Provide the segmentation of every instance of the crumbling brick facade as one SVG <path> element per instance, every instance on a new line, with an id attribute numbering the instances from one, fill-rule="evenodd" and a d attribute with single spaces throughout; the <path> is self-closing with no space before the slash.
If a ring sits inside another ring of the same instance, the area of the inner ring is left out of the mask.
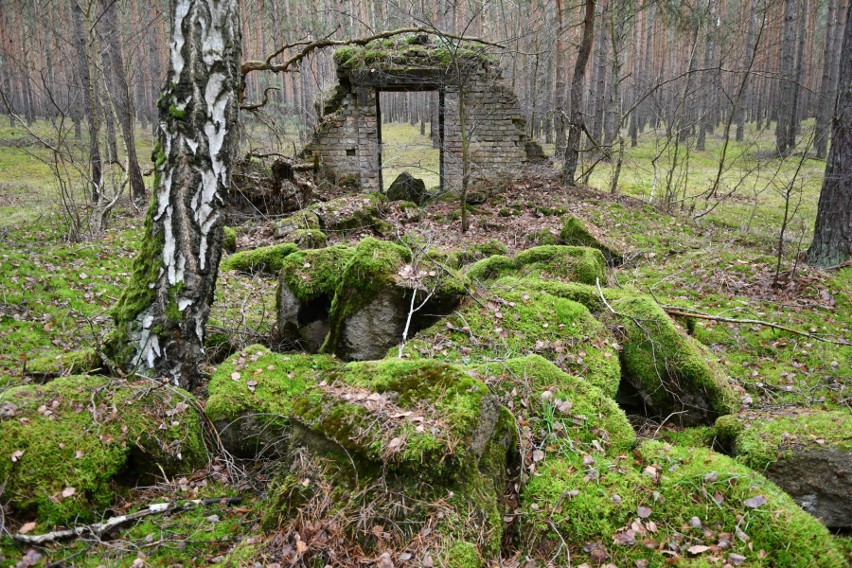
<path id="1" fill-rule="evenodd" d="M 441 184 L 444 191 L 459 190 L 463 175 L 463 145 L 460 126 L 459 99 L 464 98 L 469 136 L 469 188 L 489 189 L 501 185 L 519 172 L 523 164 L 541 157 L 541 149 L 526 136 L 526 124 L 515 95 L 502 81 L 500 67 L 481 49 L 449 44 L 435 45 L 420 37 L 404 41 L 339 50 L 335 55 L 339 83 L 333 96 L 326 105 L 312 141 L 305 151 L 305 158 L 318 160 L 323 175 L 338 183 L 352 183 L 366 192 L 379 192 L 382 186 L 381 174 L 380 131 L 381 112 L 378 93 L 382 91 L 437 91 L 439 95 L 439 129 L 441 141 Z"/>

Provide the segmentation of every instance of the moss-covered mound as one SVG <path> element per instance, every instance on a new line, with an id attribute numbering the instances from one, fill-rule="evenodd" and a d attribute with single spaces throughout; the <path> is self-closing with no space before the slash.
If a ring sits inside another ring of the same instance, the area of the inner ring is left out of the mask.
<path id="1" fill-rule="evenodd" d="M 560 239 L 564 245 L 590 247 L 600 250 L 603 254 L 608 264 L 615 266 L 622 264 L 623 260 L 623 255 L 610 246 L 606 244 L 600 235 L 600 231 L 592 226 L 577 218 L 569 215 L 565 219 L 563 226 L 560 232 Z"/>
<path id="2" fill-rule="evenodd" d="M 400 245 L 368 238 L 359 243 L 342 273 L 329 313 L 329 332 L 322 349 L 326 352 L 332 352 L 344 359 L 366 360 L 381 358 L 389 347 L 401 342 L 407 325 L 409 335 L 429 325 L 454 308 L 467 290 L 467 280 L 450 270 L 435 271 L 432 267 L 413 263 L 410 250 Z"/>
<path id="3" fill-rule="evenodd" d="M 221 271 L 235 270 L 248 273 L 257 273 L 276 274 L 280 271 L 284 259 L 289 255 L 300 250 L 296 243 L 286 243 L 286 244 L 261 247 L 256 249 L 237 252 L 222 260 L 220 267 Z"/>
<path id="4" fill-rule="evenodd" d="M 473 364 L 488 360 L 506 360 L 533 353 L 543 355 L 563 370 L 598 387 L 609 396 L 614 396 L 618 388 L 621 374 L 615 340 L 608 330 L 581 304 L 540 291 L 515 288 L 493 287 L 491 301 L 484 303 L 468 300 L 453 315 L 421 332 L 405 345 L 404 354 L 412 358 L 441 358 L 449 361 Z"/>
<path id="5" fill-rule="evenodd" d="M 621 362 L 625 379 L 639 392 L 648 411 L 662 417 L 670 416 L 683 424 L 712 423 L 718 416 L 734 412 L 740 408 L 740 398 L 731 381 L 708 349 L 689 336 L 650 298 L 642 296 L 624 296 L 608 302 L 615 313 L 603 310 L 602 318 L 619 326 L 623 339 Z"/>
<path id="6" fill-rule="evenodd" d="M 345 268 L 354 253 L 354 248 L 343 245 L 336 245 L 331 247 L 302 251 L 290 255 L 284 260 L 280 274 L 276 308 L 279 340 L 297 343 L 308 351 L 316 352 L 322 344 L 328 331 L 329 312 L 335 292 Z"/>
<path id="7" fill-rule="evenodd" d="M 328 242 L 328 238 L 322 231 L 315 229 L 301 229 L 293 232 L 291 238 L 293 243 L 303 250 L 321 248 L 326 246 Z"/>
<path id="8" fill-rule="evenodd" d="M 726 563 L 754 566 L 847 566 L 827 529 L 797 506 L 788 495 L 759 474 L 730 459 L 703 448 L 684 448 L 648 441 L 632 455 L 570 454 L 544 462 L 526 486 L 522 499 L 525 523 L 522 527 L 522 544 L 529 553 L 546 560 L 555 556 L 576 563 L 659 566 L 669 564 L 707 566 Z"/>
<path id="9" fill-rule="evenodd" d="M 781 413 L 753 412 L 720 417 L 715 423 L 721 445 L 734 455 L 737 461 L 763 473 L 786 491 L 807 511 L 819 518 L 830 527 L 848 530 L 852 527 L 852 433 L 852 415 L 847 411 L 823 411 L 812 409 L 788 409 Z"/>
<path id="10" fill-rule="evenodd" d="M 93 348 L 85 348 L 68 352 L 53 350 L 49 350 L 28 361 L 26 365 L 27 374 L 40 377 L 53 377 L 91 372 L 99 368 L 102 363 L 101 358 Z"/>
<path id="11" fill-rule="evenodd" d="M 48 525 L 93 520 L 116 499 L 117 483 L 123 482 L 132 486 L 146 475 L 159 474 L 160 468 L 168 474 L 190 471 L 204 462 L 207 456 L 202 437 L 201 422 L 189 394 L 176 389 L 157 387 L 149 382 L 134 383 L 102 377 L 70 376 L 42 385 L 18 386 L 0 394 L 0 474 L 3 501 L 20 514 L 35 514 L 39 521 Z"/>
<path id="12" fill-rule="evenodd" d="M 614 455 L 628 451 L 635 445 L 636 436 L 624 413 L 610 396 L 597 387 L 582 379 L 565 373 L 549 361 L 537 354 L 523 357 L 485 364 L 475 370 L 495 393 L 503 397 L 506 405 L 513 410 L 544 448 L 544 458 L 564 452 L 601 451 Z"/>
<path id="13" fill-rule="evenodd" d="M 310 213 L 316 215 L 323 231 L 331 235 L 335 235 L 374 230 L 380 234 L 384 234 L 387 230 L 387 223 L 381 219 L 379 207 L 383 202 L 383 197 L 378 194 L 363 195 L 359 194 L 339 198 L 325 202 L 316 203 L 310 207 Z"/>
<path id="14" fill-rule="evenodd" d="M 481 281 L 491 280 L 506 276 L 535 276 L 545 279 L 572 281 L 593 285 L 598 281 L 606 282 L 606 264 L 602 253 L 598 250 L 586 247 L 577 247 L 549 245 L 530 248 L 518 254 L 514 259 L 499 255 L 486 258 L 472 265 L 467 272 L 471 278 Z"/>
<path id="15" fill-rule="evenodd" d="M 230 452 L 241 457 L 282 454 L 286 449 L 287 440 L 283 436 L 288 426 L 293 398 L 316 385 L 321 374 L 337 367 L 340 363 L 328 355 L 279 354 L 273 353 L 263 346 L 255 345 L 231 356 L 216 369 L 208 386 L 208 398 L 205 410 L 207 415 L 216 425 L 224 445 Z"/>
<path id="16" fill-rule="evenodd" d="M 274 237 L 290 240 L 295 232 L 301 230 L 320 230 L 320 224 L 319 217 L 314 213 L 310 211 L 300 211 L 276 222 L 274 226 Z"/>
<path id="17" fill-rule="evenodd" d="M 207 413 L 218 423 L 254 415 L 254 422 L 244 423 L 240 434 L 243 439 L 258 439 L 267 434 L 286 441 L 290 463 L 272 490 L 265 517 L 265 527 L 292 526 L 305 518 L 300 512 L 311 511 L 311 522 L 320 522 L 333 502 L 335 515 L 350 546 L 372 547 L 381 539 L 384 548 L 394 540 L 401 551 L 433 530 L 448 558 L 458 554 L 449 550 L 461 545 L 475 562 L 498 557 L 503 531 L 503 494 L 507 481 L 507 469 L 517 446 L 514 418 L 485 385 L 463 369 L 435 361 L 390 360 L 353 363 L 340 367 L 329 356 L 281 356 L 256 346 L 222 364 L 211 382 Z M 348 527 L 338 513 L 351 508 L 372 521 L 368 524 Z M 388 535 L 370 533 L 381 520 Z M 322 545 L 310 553 L 322 555 Z"/>

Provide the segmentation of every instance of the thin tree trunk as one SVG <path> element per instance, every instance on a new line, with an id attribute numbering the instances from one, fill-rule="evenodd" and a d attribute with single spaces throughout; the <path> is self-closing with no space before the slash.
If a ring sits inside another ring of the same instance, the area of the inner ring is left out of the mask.
<path id="1" fill-rule="evenodd" d="M 95 101 L 94 86 L 92 81 L 88 47 L 89 43 L 86 30 L 89 29 L 88 22 L 77 2 L 72 2 L 71 6 L 73 23 L 75 31 L 75 39 L 77 55 L 77 62 L 81 85 L 83 91 L 80 99 L 88 125 L 89 143 L 89 161 L 91 196 L 92 201 L 96 202 L 99 198 L 101 190 L 103 177 L 99 141 L 99 120 Z"/>
<path id="2" fill-rule="evenodd" d="M 571 106 L 571 118 L 562 171 L 562 181 L 565 186 L 573 186 L 579 155 L 579 146 L 584 123 L 582 104 L 585 74 L 594 36 L 594 18 L 595 0 L 585 0 L 585 7 L 582 39 L 572 78 L 570 108 Z"/>
<path id="3" fill-rule="evenodd" d="M 102 14 L 100 21 L 102 34 L 102 43 L 105 47 L 105 58 L 108 63 L 108 69 L 104 70 L 116 108 L 124 142 L 127 151 L 128 175 L 131 191 L 131 197 L 134 202 L 141 204 L 146 196 L 144 181 L 138 160 L 135 143 L 134 124 L 135 112 L 121 49 L 119 25 L 115 13 L 116 9 L 115 4 L 112 0 L 101 0 Z"/>
<path id="4" fill-rule="evenodd" d="M 566 142 L 566 116 L 565 101 L 567 88 L 565 78 L 567 65 L 565 60 L 567 52 L 566 29 L 564 0 L 556 0 L 557 35 L 554 67 L 555 77 L 555 100 L 554 117 L 555 141 L 555 151 L 556 155 L 564 154 Z"/>
<path id="5" fill-rule="evenodd" d="M 793 113 L 795 59 L 796 45 L 796 24 L 798 15 L 797 10 L 798 0 L 785 0 L 784 13 L 784 21 L 781 42 L 781 51 L 780 92 L 777 107 L 776 144 L 779 154 L 786 155 L 789 150 L 789 133 L 792 122 L 791 118 Z"/>

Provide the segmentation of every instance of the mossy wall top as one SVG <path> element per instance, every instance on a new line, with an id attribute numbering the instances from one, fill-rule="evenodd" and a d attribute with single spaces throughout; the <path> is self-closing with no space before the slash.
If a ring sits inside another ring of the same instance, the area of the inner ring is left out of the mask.
<path id="1" fill-rule="evenodd" d="M 469 132 L 469 158 L 474 167 L 470 182 L 472 187 L 503 183 L 529 160 L 527 150 L 533 142 L 527 139 L 525 121 L 514 93 L 502 83 L 500 67 L 484 47 L 480 45 L 417 36 L 393 40 L 375 41 L 363 46 L 351 46 L 340 49 L 335 54 L 339 84 L 323 109 L 323 116 L 304 155 L 307 159 L 318 158 L 325 176 L 334 182 L 354 179 L 366 193 L 380 191 L 380 146 L 378 142 L 378 91 L 440 91 L 444 96 L 444 138 L 442 146 L 442 177 L 444 190 L 459 190 L 462 178 L 462 138 L 460 129 L 459 102 L 463 97 Z"/>

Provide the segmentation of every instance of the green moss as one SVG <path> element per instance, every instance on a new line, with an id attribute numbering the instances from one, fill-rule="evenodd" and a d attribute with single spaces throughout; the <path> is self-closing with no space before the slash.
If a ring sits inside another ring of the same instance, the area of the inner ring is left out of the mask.
<path id="1" fill-rule="evenodd" d="M 157 209 L 157 199 L 161 166 L 156 166 L 155 171 L 155 180 L 151 199 L 144 223 L 144 235 L 137 254 L 133 262 L 130 282 L 123 290 L 111 312 L 115 325 L 104 343 L 104 354 L 122 368 L 129 365 L 134 353 L 134 348 L 129 339 L 133 327 L 137 325 L 136 320 L 155 301 L 155 291 L 152 285 L 157 281 L 161 268 L 161 259 L 164 240 L 163 234 L 155 232 L 153 217 Z M 165 158 L 161 150 L 155 161 L 162 163 Z"/>
<path id="2" fill-rule="evenodd" d="M 223 249 L 228 252 L 232 253 L 236 251 L 236 239 L 237 235 L 236 230 L 232 227 L 224 226 Z"/>
<path id="3" fill-rule="evenodd" d="M 282 354 L 273 353 L 263 346 L 253 345 L 231 356 L 215 370 L 208 386 L 208 398 L 205 408 L 207 416 L 215 422 L 236 420 L 244 413 L 253 411 L 263 414 L 286 416 L 290 411 L 293 397 L 303 392 L 317 382 L 321 373 L 335 368 L 339 363 L 329 356 L 324 355 Z"/>
<path id="4" fill-rule="evenodd" d="M 180 109 L 173 103 L 169 105 L 169 114 L 174 118 L 179 120 L 183 119 L 186 115 L 186 109 Z"/>
<path id="5" fill-rule="evenodd" d="M 220 269 L 224 271 L 233 270 L 250 273 L 260 272 L 270 274 L 276 274 L 280 271 L 284 258 L 300 249 L 295 243 L 285 243 L 287 244 L 262 247 L 256 249 L 237 252 L 222 261 Z"/>
<path id="6" fill-rule="evenodd" d="M 624 413 L 611 397 L 586 381 L 566 373 L 539 355 L 532 355 L 500 362 L 487 364 L 477 368 L 478 375 L 489 384 L 494 391 L 513 402 L 513 406 L 531 426 L 532 431 L 547 432 L 547 446 L 570 447 L 571 451 L 594 451 L 594 441 L 610 455 L 615 455 L 629 450 L 635 445 L 636 436 Z"/>
<path id="7" fill-rule="evenodd" d="M 29 374 L 48 376 L 55 376 L 85 373 L 98 369 L 101 365 L 101 360 L 94 348 L 84 348 L 68 352 L 48 351 L 39 355 L 31 360 L 27 361 L 27 370 Z"/>
<path id="8" fill-rule="evenodd" d="M 700 563 L 712 553 L 695 558 L 685 550 L 694 545 L 715 545 L 728 534 L 725 554 L 736 553 L 745 556 L 750 566 L 845 566 L 827 530 L 815 519 L 796 506 L 792 499 L 765 478 L 730 459 L 702 448 L 683 448 L 656 442 L 642 444 L 634 458 L 623 455 L 614 458 L 596 455 L 584 465 L 582 457 L 569 455 L 545 461 L 525 489 L 522 498 L 527 521 L 523 538 L 524 547 L 542 557 L 558 550 L 563 540 L 568 546 L 572 562 L 590 562 L 591 558 L 589 543 L 597 542 L 609 555 L 608 561 L 620 566 L 634 565 L 637 560 L 647 560 L 650 565 L 661 565 L 669 559 Z M 633 542 L 621 544 L 614 538 L 625 533 L 635 523 Z M 747 507 L 745 501 L 757 496 L 763 496 L 767 502 L 756 508 Z M 637 514 L 638 506 L 646 507 L 650 513 L 645 520 Z M 650 537 L 657 545 L 645 546 Z"/>
<path id="9" fill-rule="evenodd" d="M 110 505 L 116 496 L 113 480 L 131 466 L 132 484 L 146 474 L 160 474 L 160 469 L 170 473 L 191 470 L 206 459 L 199 418 L 192 405 L 191 395 L 174 389 L 153 389 L 148 382 L 134 383 L 99 377 L 74 376 L 55 380 L 45 385 L 16 387 L 0 394 L 0 408 L 4 409 L 0 423 L 0 454 L 7 457 L 0 461 L 0 478 L 6 480 L 2 498 L 20 513 L 34 512 L 45 526 L 93 519 L 99 511 Z M 61 492 L 73 487 L 73 494 L 63 497 Z"/>
<path id="10" fill-rule="evenodd" d="M 359 243 L 342 273 L 332 304 L 329 318 L 331 327 L 322 351 L 329 352 L 339 343 L 345 320 L 375 299 L 382 289 L 392 284 L 397 273 L 404 263 L 410 261 L 410 252 L 406 247 L 367 237 Z"/>
<path id="11" fill-rule="evenodd" d="M 558 245 L 563 244 L 558 236 L 547 230 L 543 230 L 541 231 L 533 232 L 526 235 L 526 240 L 527 242 L 536 246 L 547 245 Z"/>
<path id="12" fill-rule="evenodd" d="M 823 411 L 811 409 L 802 409 L 796 412 L 778 413 L 754 412 L 724 416 L 717 419 L 716 426 L 721 444 L 736 456 L 737 461 L 759 471 L 763 471 L 781 458 L 791 453 L 793 449 L 816 449 L 828 447 L 847 451 L 852 449 L 852 417 L 848 411 Z"/>
<path id="13" fill-rule="evenodd" d="M 715 427 L 708 426 L 695 427 L 676 429 L 669 428 L 663 429 L 657 435 L 656 439 L 674 445 L 684 447 L 707 448 L 711 449 L 716 445 L 717 437 L 717 431 Z"/>
<path id="14" fill-rule="evenodd" d="M 469 542 L 461 541 L 453 544 L 447 551 L 448 556 L 447 565 L 450 568 L 480 568 L 482 565 L 482 560 L 478 551 L 475 545 Z"/>
<path id="15" fill-rule="evenodd" d="M 616 314 L 605 312 L 606 317 L 618 322 L 625 329 L 621 359 L 625 377 L 644 394 L 646 403 L 659 415 L 666 416 L 673 412 L 688 411 L 679 418 L 685 423 L 705 422 L 737 410 L 741 404 L 730 380 L 707 349 L 681 330 L 651 298 L 639 296 L 612 299 L 610 303 Z"/>
<path id="16" fill-rule="evenodd" d="M 291 238 L 293 242 L 301 249 L 318 249 L 326 246 L 328 241 L 327 236 L 322 231 L 314 229 L 298 229 L 292 233 Z"/>
<path id="17" fill-rule="evenodd" d="M 536 276 L 546 279 L 573 281 L 594 285 L 597 281 L 605 282 L 606 278 L 605 270 L 606 266 L 603 256 L 599 250 L 583 247 L 572 247 L 552 245 L 533 247 L 518 254 L 514 260 L 503 256 L 494 256 L 482 260 L 472 265 L 468 270 L 468 275 L 480 281 L 498 278 L 502 276 Z"/>
<path id="18" fill-rule="evenodd" d="M 568 245 L 588 247 L 594 248 L 600 250 L 604 255 L 608 263 L 613 264 L 620 264 L 623 260 L 623 256 L 606 245 L 590 233 L 584 222 L 573 216 L 568 216 L 564 223 L 560 233 L 560 237 L 564 244 Z"/>
<path id="19" fill-rule="evenodd" d="M 184 287 L 184 282 L 180 282 L 175 285 L 168 288 L 168 301 L 166 307 L 166 315 L 169 320 L 177 322 L 181 320 L 182 314 L 178 306 L 178 301 L 180 294 Z"/>
<path id="20" fill-rule="evenodd" d="M 302 304 L 321 296 L 332 297 L 340 281 L 346 266 L 355 252 L 354 248 L 344 245 L 335 245 L 330 247 L 296 252 L 283 259 L 281 270 L 281 280 Z"/>
<path id="21" fill-rule="evenodd" d="M 505 360 L 532 353 L 538 353 L 557 363 L 560 368 L 598 387 L 609 396 L 614 396 L 618 388 L 621 374 L 615 340 L 607 329 L 581 304 L 542 292 L 514 289 L 492 288 L 493 299 L 487 306 L 469 301 L 446 319 L 419 333 L 407 343 L 404 352 L 408 357 L 422 358 L 441 357 L 449 361 L 468 364 L 488 360 Z"/>

